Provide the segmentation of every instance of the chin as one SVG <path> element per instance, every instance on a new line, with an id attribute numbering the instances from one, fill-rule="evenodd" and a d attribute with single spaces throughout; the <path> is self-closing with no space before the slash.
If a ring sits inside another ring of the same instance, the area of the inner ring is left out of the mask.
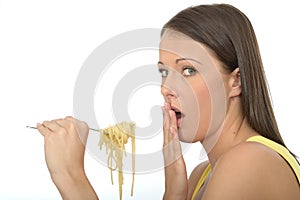
<path id="1" fill-rule="evenodd" d="M 187 132 L 183 132 L 179 127 L 178 133 L 179 139 L 181 142 L 190 143 L 194 143 L 200 140 L 197 140 L 197 138 L 195 138 L 196 134 L 187 134 Z"/>
<path id="2" fill-rule="evenodd" d="M 178 131 L 179 139 L 181 142 L 190 143 L 202 142 L 201 143 L 204 141 L 204 137 L 198 137 L 201 136 L 201 133 L 191 133 L 193 134 L 189 133 L 192 131 L 184 131 L 184 129 L 179 128 Z"/>

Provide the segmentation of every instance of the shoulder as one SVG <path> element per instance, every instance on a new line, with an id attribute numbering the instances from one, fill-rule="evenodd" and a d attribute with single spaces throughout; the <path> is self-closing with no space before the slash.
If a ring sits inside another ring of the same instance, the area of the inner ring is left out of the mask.
<path id="1" fill-rule="evenodd" d="M 295 177 L 294 176 L 292 171 L 289 166 L 281 156 L 271 149 L 259 143 L 253 142 L 246 142 L 238 145 L 222 155 L 218 160 L 212 172 L 212 177 L 208 184 L 204 195 L 204 199 L 243 199 L 246 197 L 252 199 L 264 199 L 274 197 L 273 199 L 286 198 L 283 194 L 290 190 L 291 183 Z M 296 181 L 294 181 L 294 187 L 299 187 Z M 213 191 L 220 191 L 217 193 Z"/>
<path id="2" fill-rule="evenodd" d="M 196 166 L 191 173 L 189 178 L 190 180 L 195 179 L 197 179 L 197 175 L 200 179 L 200 177 L 208 165 L 209 163 L 208 159 L 207 161 L 205 161 Z"/>
<path id="3" fill-rule="evenodd" d="M 208 165 L 209 163 L 209 161 L 205 161 L 201 163 L 194 168 L 189 177 L 188 184 L 188 196 L 189 198 L 187 199 L 190 199 L 199 180 L 204 171 Z"/>

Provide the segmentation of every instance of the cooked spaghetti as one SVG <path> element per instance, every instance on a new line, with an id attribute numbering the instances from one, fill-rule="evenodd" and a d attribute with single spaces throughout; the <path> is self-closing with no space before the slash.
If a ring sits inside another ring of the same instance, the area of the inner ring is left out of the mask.
<path id="1" fill-rule="evenodd" d="M 111 181 L 113 185 L 113 171 L 118 169 L 119 191 L 120 200 L 122 199 L 123 171 L 122 173 L 123 161 L 123 153 L 126 157 L 125 145 L 128 141 L 128 138 L 131 138 L 132 150 L 132 177 L 131 196 L 133 196 L 134 179 L 135 169 L 135 124 L 131 122 L 130 123 L 126 122 L 122 122 L 114 126 L 109 126 L 108 128 L 100 130 L 101 134 L 100 133 L 100 138 L 99 145 L 101 150 L 104 143 L 106 150 L 106 154 L 108 154 L 108 158 L 107 163 L 110 170 L 111 176 Z"/>

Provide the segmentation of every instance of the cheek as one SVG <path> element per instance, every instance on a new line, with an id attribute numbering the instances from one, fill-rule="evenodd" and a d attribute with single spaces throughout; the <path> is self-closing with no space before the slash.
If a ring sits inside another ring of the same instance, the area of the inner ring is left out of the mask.
<path id="1" fill-rule="evenodd" d="M 209 91 L 208 88 L 204 82 L 199 83 L 199 81 L 196 87 L 193 87 L 197 98 L 199 115 L 198 126 L 197 132 L 195 136 L 196 136 L 194 140 L 197 141 L 203 141 L 206 136 L 207 133 L 211 122 L 212 115 L 211 110 L 212 112 L 211 105 L 211 96 Z"/>
<path id="2" fill-rule="evenodd" d="M 189 81 L 190 90 L 185 93 L 182 90 L 181 94 L 182 100 L 182 104 L 183 111 L 186 115 L 183 120 L 183 122 L 179 130 L 179 134 L 181 141 L 185 142 L 189 142 L 203 141 L 205 137 L 210 124 L 211 114 L 211 101 L 209 92 L 208 88 L 203 80 L 195 79 Z"/>

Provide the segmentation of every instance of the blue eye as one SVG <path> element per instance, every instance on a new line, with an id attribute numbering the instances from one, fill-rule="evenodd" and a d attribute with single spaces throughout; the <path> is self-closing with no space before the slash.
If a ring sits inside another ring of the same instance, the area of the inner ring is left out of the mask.
<path id="1" fill-rule="evenodd" d="M 191 67 L 187 67 L 183 69 L 183 72 L 184 76 L 191 76 L 195 74 L 196 72 L 197 71 L 193 68 Z"/>
<path id="2" fill-rule="evenodd" d="M 160 72 L 162 77 L 165 78 L 163 77 L 167 77 L 168 73 L 168 71 L 164 69 L 159 69 L 159 73 Z"/>

